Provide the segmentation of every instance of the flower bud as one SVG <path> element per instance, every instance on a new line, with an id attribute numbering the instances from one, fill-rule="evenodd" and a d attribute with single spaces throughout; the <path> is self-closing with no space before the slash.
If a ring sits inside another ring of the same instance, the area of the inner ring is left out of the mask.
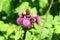
<path id="1" fill-rule="evenodd" d="M 22 16 L 23 18 L 26 14 L 26 12 L 22 12 Z"/>
<path id="2" fill-rule="evenodd" d="M 30 10 L 27 9 L 26 11 L 26 15 L 29 15 L 30 14 Z"/>

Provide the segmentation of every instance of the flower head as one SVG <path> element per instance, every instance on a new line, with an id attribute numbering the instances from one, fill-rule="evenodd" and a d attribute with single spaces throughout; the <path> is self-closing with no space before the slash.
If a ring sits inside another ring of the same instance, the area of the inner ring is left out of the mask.
<path id="1" fill-rule="evenodd" d="M 26 12 L 22 12 L 22 15 L 21 13 L 20 17 L 17 18 L 17 23 L 22 25 L 23 27 L 28 28 L 34 27 L 34 24 L 32 23 L 37 22 L 35 23 L 40 24 L 41 19 L 40 18 L 38 15 L 34 15 L 30 14 L 30 10 L 27 9 Z"/>
<path id="2" fill-rule="evenodd" d="M 30 23 L 31 24 L 29 19 L 27 18 L 26 17 L 23 21 L 23 26 L 25 27 L 29 27 Z"/>

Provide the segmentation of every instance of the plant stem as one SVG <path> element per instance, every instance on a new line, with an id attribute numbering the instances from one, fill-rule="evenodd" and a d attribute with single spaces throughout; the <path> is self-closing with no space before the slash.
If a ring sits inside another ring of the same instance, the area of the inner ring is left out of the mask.
<path id="1" fill-rule="evenodd" d="M 44 23 L 43 24 L 43 28 L 45 23 L 46 23 L 48 16 L 49 13 L 53 4 L 53 0 L 51 0 L 51 1 L 50 5 L 46 13 L 46 17 Z"/>
<path id="2" fill-rule="evenodd" d="M 24 33 L 23 40 L 25 40 L 27 30 L 24 30 Z"/>
<path id="3" fill-rule="evenodd" d="M 48 16 L 49 13 L 53 3 L 53 0 L 51 0 L 50 6 L 49 7 L 46 13 L 46 17 L 43 24 L 41 29 L 40 32 L 40 37 L 41 35 L 41 34 L 43 31 L 44 26 L 47 20 Z M 41 40 L 41 39 L 40 38 L 40 40 Z"/>

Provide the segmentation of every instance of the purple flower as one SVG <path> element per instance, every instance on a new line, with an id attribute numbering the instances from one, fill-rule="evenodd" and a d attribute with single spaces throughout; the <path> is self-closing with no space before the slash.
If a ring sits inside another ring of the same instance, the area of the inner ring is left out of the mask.
<path id="1" fill-rule="evenodd" d="M 17 18 L 17 22 L 18 24 L 22 24 L 23 20 L 23 19 L 24 18 L 21 17 Z"/>
<path id="2" fill-rule="evenodd" d="M 24 18 L 26 19 L 23 19 L 23 26 L 25 27 L 29 27 L 30 23 L 31 24 L 29 19 L 28 18 Z"/>
<path id="3" fill-rule="evenodd" d="M 34 15 L 30 14 L 30 10 L 27 9 L 24 13 L 23 11 L 21 15 L 20 16 L 20 17 L 17 18 L 17 23 L 22 25 L 22 26 L 26 28 L 30 28 L 34 27 L 34 24 L 32 23 L 37 22 L 35 23 L 40 24 L 41 19 L 40 18 L 38 15 Z"/>
<path id="4" fill-rule="evenodd" d="M 39 24 L 40 24 L 40 22 L 41 20 L 39 16 L 36 16 L 36 23 Z"/>

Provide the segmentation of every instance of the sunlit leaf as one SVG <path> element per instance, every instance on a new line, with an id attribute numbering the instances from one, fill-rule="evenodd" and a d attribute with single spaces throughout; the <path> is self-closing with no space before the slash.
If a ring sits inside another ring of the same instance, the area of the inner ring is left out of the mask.
<path id="1" fill-rule="evenodd" d="M 43 8 L 47 6 L 48 2 L 48 0 L 40 0 L 39 4 L 41 8 Z"/>
<path id="2" fill-rule="evenodd" d="M 37 12 L 36 7 L 32 8 L 30 8 L 30 10 L 31 14 L 35 14 L 36 16 Z"/>
<path id="3" fill-rule="evenodd" d="M 7 31 L 7 30 L 9 26 L 8 24 L 2 24 L 4 25 L 0 25 L 0 31 Z"/>
<path id="4" fill-rule="evenodd" d="M 10 4 L 11 0 L 0 0 L 0 13 L 2 10 L 5 11 L 7 14 L 8 16 L 10 12 Z"/>
<path id="5" fill-rule="evenodd" d="M 30 32 L 28 31 L 27 31 L 25 40 L 32 40 L 32 36 Z"/>
<path id="6" fill-rule="evenodd" d="M 20 15 L 22 12 L 27 11 L 25 10 L 29 8 L 29 3 L 27 2 L 23 2 L 20 6 L 16 8 L 16 13 L 17 13 Z"/>
<path id="7" fill-rule="evenodd" d="M 60 16 L 55 16 L 54 19 L 53 23 L 55 24 L 53 25 L 60 25 Z"/>
<path id="8" fill-rule="evenodd" d="M 0 40 L 4 40 L 4 37 L 2 36 L 0 36 Z"/>

